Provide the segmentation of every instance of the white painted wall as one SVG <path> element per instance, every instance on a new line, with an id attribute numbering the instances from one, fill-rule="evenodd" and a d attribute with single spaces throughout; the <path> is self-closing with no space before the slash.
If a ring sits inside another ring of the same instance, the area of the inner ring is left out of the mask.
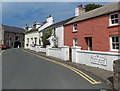
<path id="1" fill-rule="evenodd" d="M 58 47 L 60 47 L 64 46 L 64 27 L 62 26 L 58 26 L 60 27 L 55 28 L 55 33 L 58 39 Z"/>
<path id="2" fill-rule="evenodd" d="M 72 62 L 83 64 L 88 65 L 93 67 L 97 67 L 103 69 L 111 71 L 113 71 L 113 61 L 119 59 L 120 55 L 120 53 L 105 52 L 93 51 L 80 50 L 80 47 L 72 47 Z"/>
<path id="3" fill-rule="evenodd" d="M 66 46 L 59 48 L 52 48 L 49 46 L 47 46 L 46 53 L 47 56 L 50 56 L 58 58 L 66 61 L 67 60 L 69 60 L 69 48 L 70 47 Z"/>
<path id="4" fill-rule="evenodd" d="M 63 47 L 64 45 L 64 27 L 62 25 L 55 28 L 55 34 L 58 39 L 58 47 Z M 53 33 L 54 35 L 54 28 L 53 31 L 51 32 L 53 32 L 51 37 L 48 38 L 50 42 L 50 44 L 53 48 L 54 44 L 54 40 L 53 42 L 54 37 Z"/>
<path id="5" fill-rule="evenodd" d="M 40 41 L 40 45 L 43 45 L 42 38 L 41 37 L 43 36 L 43 32 L 40 32 L 39 35 Z"/>
<path id="6" fill-rule="evenodd" d="M 44 48 L 41 46 L 37 45 L 36 47 L 35 45 L 35 51 L 38 52 L 46 52 L 46 48 Z"/>
<path id="7" fill-rule="evenodd" d="M 34 40 L 35 36 L 37 39 L 36 45 L 39 45 L 39 34 L 37 30 L 36 32 L 26 33 L 25 36 L 25 43 L 24 48 L 26 49 L 30 49 L 30 47 L 32 44 L 32 42 L 36 43 L 35 42 L 35 38 Z M 29 45 L 27 42 L 27 38 L 29 38 Z M 31 39 L 32 37 L 33 39 L 33 41 Z M 28 45 L 29 46 L 26 45 L 27 43 Z"/>

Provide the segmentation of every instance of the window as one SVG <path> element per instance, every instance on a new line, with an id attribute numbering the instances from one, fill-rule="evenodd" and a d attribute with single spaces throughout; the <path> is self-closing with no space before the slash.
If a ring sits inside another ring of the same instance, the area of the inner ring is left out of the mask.
<path id="1" fill-rule="evenodd" d="M 27 44 L 26 44 L 28 47 L 29 43 L 29 38 L 27 38 Z"/>
<path id="2" fill-rule="evenodd" d="M 33 38 L 35 39 L 35 46 L 37 43 L 37 37 Z"/>
<path id="3" fill-rule="evenodd" d="M 110 42 L 111 47 L 111 51 L 119 51 L 120 49 L 120 36 L 116 35 L 117 36 L 111 36 L 110 38 L 111 44 Z"/>
<path id="4" fill-rule="evenodd" d="M 73 38 L 73 46 L 77 46 L 78 44 L 78 39 L 77 38 Z"/>
<path id="5" fill-rule="evenodd" d="M 33 39 L 32 37 L 31 40 L 31 44 L 34 44 Z"/>
<path id="6" fill-rule="evenodd" d="M 77 31 L 77 23 L 76 23 L 74 24 L 73 25 L 73 31 Z"/>
<path id="7" fill-rule="evenodd" d="M 110 26 L 113 25 L 118 25 L 118 13 L 113 13 L 115 14 L 110 14 L 109 18 Z"/>

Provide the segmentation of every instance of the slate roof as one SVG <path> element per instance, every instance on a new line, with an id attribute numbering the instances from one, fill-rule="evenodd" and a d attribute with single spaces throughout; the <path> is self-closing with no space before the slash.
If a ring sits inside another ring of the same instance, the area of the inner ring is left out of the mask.
<path id="1" fill-rule="evenodd" d="M 120 1 L 118 2 L 114 2 L 110 4 L 106 5 L 96 9 L 83 13 L 70 21 L 67 23 L 65 25 L 73 23 L 80 21 L 81 21 L 92 18 L 106 14 L 118 11 L 120 11 Z"/>
<path id="2" fill-rule="evenodd" d="M 68 22 L 74 18 L 76 17 L 71 17 L 71 18 L 58 22 L 51 25 L 45 28 L 44 30 L 49 29 L 55 28 L 59 26 L 63 25 Z"/>
<path id="3" fill-rule="evenodd" d="M 31 29 L 31 30 L 24 32 L 26 33 L 30 33 L 38 31 L 38 29 Z M 38 24 L 37 22 L 37 25 L 42 25 L 39 27 L 41 27 L 46 23 L 48 22 L 45 21 Z"/>
<path id="4" fill-rule="evenodd" d="M 26 31 L 22 28 L 16 27 L 4 25 L 2 25 L 2 28 L 4 31 L 17 33 L 24 33 Z"/>
<path id="5" fill-rule="evenodd" d="M 30 33 L 38 31 L 38 29 L 31 29 L 31 30 L 24 32 L 26 33 Z"/>

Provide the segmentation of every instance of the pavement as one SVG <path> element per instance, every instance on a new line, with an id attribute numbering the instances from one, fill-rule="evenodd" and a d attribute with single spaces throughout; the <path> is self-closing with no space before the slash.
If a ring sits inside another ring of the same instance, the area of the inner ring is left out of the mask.
<path id="1" fill-rule="evenodd" d="M 83 71 L 87 73 L 89 73 L 89 75 L 93 75 L 100 79 L 100 80 L 106 84 L 111 88 L 113 88 L 113 72 L 111 71 L 109 71 L 99 68 L 89 66 L 77 63 L 74 63 L 69 60 L 70 61 L 64 61 L 60 59 L 53 57 L 49 56 L 45 56 L 47 55 L 43 52 L 36 52 L 31 50 L 23 49 L 34 54 L 42 56 L 56 60 L 61 62 L 72 66 Z"/>
<path id="2" fill-rule="evenodd" d="M 105 84 L 99 79 L 95 76 L 84 71 L 81 70 L 83 69 L 77 69 L 69 65 L 68 65 L 61 61 L 56 59 L 50 58 L 49 58 L 43 54 L 45 53 L 39 54 L 40 53 L 34 54 L 37 52 L 33 52 L 28 50 L 22 50 L 18 48 L 13 48 L 15 49 L 11 49 L 5 50 L 2 54 L 2 67 L 3 71 L 2 73 L 3 79 L 2 83 L 3 82 L 2 88 L 5 89 L 104 89 L 110 89 L 110 87 Z M 101 91 L 106 91 L 107 90 L 103 90 Z M 98 90 L 96 91 L 100 91 L 101 90 Z"/>

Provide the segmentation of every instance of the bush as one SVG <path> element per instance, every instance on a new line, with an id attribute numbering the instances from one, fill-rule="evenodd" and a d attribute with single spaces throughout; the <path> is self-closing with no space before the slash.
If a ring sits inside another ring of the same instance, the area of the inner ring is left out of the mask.
<path id="1" fill-rule="evenodd" d="M 47 39 L 51 36 L 52 32 L 52 29 L 48 29 L 48 30 L 43 31 L 43 37 L 42 35 L 41 39 L 42 37 L 43 47 L 46 47 L 46 45 L 50 45 L 49 39 L 48 41 Z"/>

